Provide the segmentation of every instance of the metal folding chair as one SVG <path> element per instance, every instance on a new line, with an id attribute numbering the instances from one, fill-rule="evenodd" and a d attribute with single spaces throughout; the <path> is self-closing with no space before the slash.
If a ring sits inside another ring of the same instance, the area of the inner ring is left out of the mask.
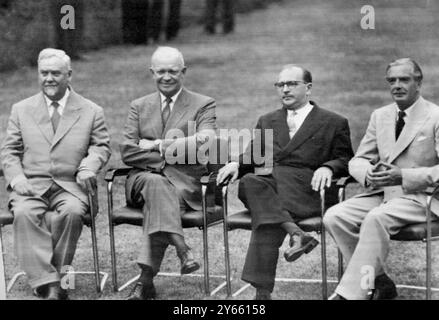
<path id="1" fill-rule="evenodd" d="M 306 232 L 315 232 L 320 235 L 321 243 L 321 258 L 322 280 L 318 282 L 322 282 L 322 297 L 325 301 L 327 298 L 327 285 L 328 281 L 327 276 L 326 245 L 326 235 L 324 226 L 322 220 L 327 207 L 334 204 L 336 196 L 336 184 L 335 181 L 329 190 L 332 197 L 327 197 L 328 189 L 324 189 L 320 193 L 321 215 L 316 217 L 309 218 L 298 221 L 297 224 L 300 228 Z M 224 224 L 227 231 L 231 231 L 237 229 L 251 230 L 251 216 L 249 210 L 242 210 L 227 217 L 227 210 L 226 208 L 224 215 Z M 230 255 L 227 232 L 225 232 L 225 256 L 227 287 L 227 294 L 231 296 Z M 282 279 L 276 278 L 276 281 L 295 282 L 316 282 L 303 279 Z M 232 295 L 237 296 L 243 291 L 251 285 L 247 284 Z M 227 201 L 227 186 L 223 186 L 223 192 L 225 201 Z M 227 202 L 223 207 L 227 208 Z M 328 198 L 332 198 L 329 201 Z"/>
<path id="2" fill-rule="evenodd" d="M 210 277 L 225 279 L 224 276 L 216 275 L 210 275 L 209 270 L 208 243 L 208 228 L 223 223 L 224 210 L 223 201 L 221 197 L 221 189 L 216 187 L 216 175 L 219 169 L 227 160 L 227 156 L 220 152 L 228 152 L 228 142 L 218 138 L 216 139 L 217 153 L 209 156 L 211 160 L 208 165 L 209 174 L 201 178 L 202 191 L 202 211 L 187 211 L 182 217 L 182 224 L 183 228 L 197 228 L 203 232 L 204 288 L 206 295 L 213 295 L 225 286 L 225 282 L 222 283 L 210 293 Z M 113 198 L 113 188 L 116 177 L 125 177 L 132 168 L 126 167 L 124 168 L 110 169 L 106 172 L 105 179 L 107 183 L 108 209 L 109 230 L 111 257 L 113 290 L 116 292 L 121 291 L 137 280 L 139 276 L 134 277 L 119 288 L 118 283 L 115 238 L 114 228 L 119 225 L 126 224 L 138 226 L 142 226 L 144 216 L 141 208 L 134 208 L 127 205 L 114 209 Z M 178 273 L 165 273 L 159 272 L 158 276 L 182 276 Z M 197 274 L 189 274 L 188 276 L 202 276 Z"/>
<path id="3" fill-rule="evenodd" d="M 97 242 L 95 221 L 98 210 L 97 188 L 95 184 L 90 181 L 86 181 L 89 204 L 89 210 L 84 219 L 84 224 L 90 228 L 91 232 L 94 267 L 94 271 L 71 271 L 67 274 L 95 274 L 95 284 L 97 293 L 101 293 L 105 285 L 105 283 L 108 277 L 108 273 L 99 270 L 99 266 Z M 8 211 L 2 211 L 0 214 L 0 278 L 0 299 L 6 299 L 6 294 L 11 290 L 15 283 L 20 277 L 26 274 L 23 272 L 18 272 L 12 277 L 8 284 L 6 284 L 6 272 L 4 262 L 4 255 L 2 243 L 2 228 L 13 223 L 14 217 L 12 213 Z M 0 177 L 3 177 L 3 172 L 0 168 Z M 102 281 L 100 277 L 102 274 Z"/>
<path id="4" fill-rule="evenodd" d="M 413 224 L 405 226 L 395 235 L 391 236 L 391 240 L 400 241 L 419 241 L 426 244 L 426 282 L 425 287 L 421 287 L 408 285 L 396 285 L 400 288 L 417 289 L 426 290 L 426 299 L 431 301 L 432 291 L 439 291 L 439 288 L 432 288 L 432 250 L 431 246 L 433 241 L 439 240 L 439 220 L 433 221 L 432 222 L 431 203 L 434 197 L 439 194 L 439 185 L 427 189 L 428 199 L 427 197 L 426 218 L 426 223 Z M 337 185 L 339 189 L 339 197 L 341 201 L 345 200 L 347 186 L 353 183 L 357 183 L 353 177 L 345 177 L 338 180 Z M 343 259 L 341 254 L 338 255 L 338 279 L 340 282 L 343 272 Z"/>

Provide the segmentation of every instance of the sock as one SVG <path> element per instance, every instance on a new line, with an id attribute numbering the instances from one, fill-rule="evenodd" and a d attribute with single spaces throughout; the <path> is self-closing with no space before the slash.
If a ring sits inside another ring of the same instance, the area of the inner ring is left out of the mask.
<path id="1" fill-rule="evenodd" d="M 139 265 L 141 269 L 141 274 L 139 279 L 137 280 L 140 282 L 147 285 L 152 285 L 153 283 L 153 271 L 152 267 L 147 265 L 139 264 Z"/>

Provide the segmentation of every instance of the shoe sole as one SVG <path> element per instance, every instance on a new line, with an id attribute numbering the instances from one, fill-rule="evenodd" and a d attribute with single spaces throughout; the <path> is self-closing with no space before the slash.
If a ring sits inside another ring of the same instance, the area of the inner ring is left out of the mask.
<path id="1" fill-rule="evenodd" d="M 181 270 L 181 275 L 188 274 L 192 273 L 198 270 L 199 268 L 200 270 L 200 265 L 197 263 L 189 267 L 182 269 Z"/>
<path id="2" fill-rule="evenodd" d="M 313 239 L 307 243 L 302 249 L 297 251 L 290 255 L 286 252 L 285 251 L 284 257 L 286 261 L 291 262 L 295 261 L 296 260 L 302 256 L 305 252 L 307 254 L 313 250 L 319 243 L 316 239 Z"/>

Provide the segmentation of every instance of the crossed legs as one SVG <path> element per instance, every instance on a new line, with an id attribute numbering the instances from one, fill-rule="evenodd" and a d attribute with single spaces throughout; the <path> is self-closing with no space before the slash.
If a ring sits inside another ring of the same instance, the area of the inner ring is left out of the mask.
<path id="1" fill-rule="evenodd" d="M 324 224 L 328 231 L 334 239 L 343 256 L 347 263 L 347 268 L 336 290 L 337 294 L 347 299 L 366 299 L 368 291 L 374 288 L 374 281 L 376 277 L 384 273 L 385 263 L 389 250 L 390 236 L 395 234 L 405 225 L 425 222 L 425 213 L 426 203 L 417 200 L 400 197 L 392 199 L 384 203 L 382 194 L 352 198 L 338 205 L 332 207 L 325 213 Z"/>

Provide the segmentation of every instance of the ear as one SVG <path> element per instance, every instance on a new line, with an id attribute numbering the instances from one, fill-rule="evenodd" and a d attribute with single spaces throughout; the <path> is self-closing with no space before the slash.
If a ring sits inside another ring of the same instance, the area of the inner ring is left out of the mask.
<path id="1" fill-rule="evenodd" d="M 181 73 L 185 75 L 186 73 L 187 67 L 186 66 L 182 68 Z"/>
<path id="2" fill-rule="evenodd" d="M 152 67 L 150 67 L 149 70 L 154 77 L 154 71 Z"/>

